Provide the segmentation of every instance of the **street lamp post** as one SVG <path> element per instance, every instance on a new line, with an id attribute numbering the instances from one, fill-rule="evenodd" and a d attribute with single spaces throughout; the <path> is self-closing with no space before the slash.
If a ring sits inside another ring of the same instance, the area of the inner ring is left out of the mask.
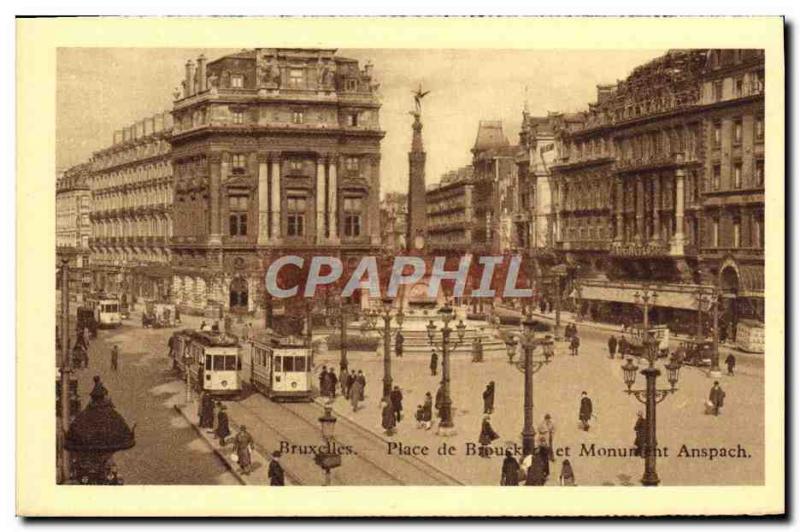
<path id="1" fill-rule="evenodd" d="M 466 330 L 466 326 L 461 319 L 455 328 L 457 335 L 456 340 L 451 340 L 451 334 L 454 330 L 448 325 L 455 317 L 454 309 L 447 302 L 439 311 L 439 316 L 443 324 L 441 331 L 442 373 L 441 387 L 442 391 L 442 398 L 440 412 L 440 421 L 437 434 L 447 436 L 455 434 L 455 430 L 452 415 L 452 401 L 450 395 L 450 353 L 463 343 Z M 428 336 L 429 345 L 435 350 L 439 347 L 436 342 L 435 334 L 438 329 L 431 318 L 426 328 Z"/>
<path id="2" fill-rule="evenodd" d="M 328 305 L 329 318 L 339 327 L 340 343 L 340 363 L 339 361 L 340 370 L 347 370 L 349 364 L 347 356 L 347 331 L 348 317 L 356 313 L 345 304 L 343 299 L 339 293 L 340 302 L 338 306 Z"/>
<path id="3" fill-rule="evenodd" d="M 401 330 L 404 316 L 400 308 L 393 317 L 392 313 L 393 298 L 389 297 L 382 298 L 383 307 L 381 310 L 373 309 L 365 312 L 362 327 L 364 331 L 370 330 L 377 331 L 383 340 L 384 345 L 383 354 L 384 367 L 383 388 L 383 398 L 388 397 L 392 389 L 391 360 L 390 354 L 392 338 Z M 393 318 L 397 322 L 397 327 L 393 330 L 391 323 Z M 383 328 L 380 327 L 377 322 L 378 318 L 383 319 Z"/>
<path id="4" fill-rule="evenodd" d="M 63 443 L 71 418 L 70 377 L 71 373 L 69 321 L 69 256 L 61 259 L 61 338 L 60 383 L 61 425 L 58 437 L 61 449 L 61 460 L 60 479 L 61 483 L 68 483 L 71 477 L 70 454 Z"/>
<path id="5" fill-rule="evenodd" d="M 717 378 L 721 376 L 719 349 L 719 307 L 721 296 L 717 288 L 713 286 L 707 294 L 699 290 L 697 295 L 698 309 L 698 314 L 700 314 L 704 305 L 712 311 L 713 321 L 713 344 L 711 360 L 711 367 L 709 371 L 709 376 L 713 378 Z M 698 337 L 702 337 L 702 325 L 700 320 L 698 320 Z"/>
<path id="6" fill-rule="evenodd" d="M 187 352 L 183 355 L 184 363 L 185 383 L 186 405 L 190 404 L 192 401 L 192 396 L 190 376 L 190 363 L 192 359 L 191 355 Z"/>
<path id="7" fill-rule="evenodd" d="M 524 401 L 523 410 L 524 416 L 523 429 L 521 434 L 522 438 L 523 455 L 532 454 L 535 447 L 535 434 L 533 418 L 533 375 L 540 370 L 544 365 L 549 363 L 552 356 L 552 352 L 547 345 L 551 341 L 547 338 L 539 340 L 535 336 L 535 327 L 536 323 L 529 311 L 523 323 L 523 331 L 520 337 L 520 342 L 524 355 L 524 360 L 517 362 L 516 368 L 524 373 Z M 511 337 L 507 342 L 510 360 L 519 343 Z M 537 346 L 543 346 L 542 354 L 543 358 L 534 359 L 534 352 Z"/>
<path id="8" fill-rule="evenodd" d="M 642 294 L 635 293 L 634 297 L 642 300 L 644 307 L 643 332 L 643 345 L 644 355 L 649 365 L 638 372 L 645 376 L 646 384 L 645 389 L 633 389 L 638 368 L 632 358 L 628 358 L 626 364 L 622 366 L 624 382 L 627 388 L 625 392 L 630 395 L 634 395 L 636 399 L 646 405 L 646 439 L 644 451 L 645 459 L 644 473 L 640 483 L 645 486 L 657 486 L 660 482 L 656 469 L 657 446 L 656 415 L 656 405 L 665 399 L 667 395 L 675 392 L 681 366 L 673 360 L 666 364 L 667 376 L 670 387 L 663 389 L 656 388 L 656 379 L 662 372 L 654 366 L 658 353 L 656 344 L 649 333 L 647 313 L 650 300 L 656 297 L 655 292 L 644 290 Z"/>
<path id="9" fill-rule="evenodd" d="M 315 461 L 324 472 L 324 486 L 329 486 L 331 482 L 330 470 L 335 468 L 341 466 L 341 455 L 336 452 L 334 434 L 337 418 L 333 416 L 331 407 L 325 406 L 324 413 L 319 419 L 324 445 L 317 453 L 315 457 Z"/>

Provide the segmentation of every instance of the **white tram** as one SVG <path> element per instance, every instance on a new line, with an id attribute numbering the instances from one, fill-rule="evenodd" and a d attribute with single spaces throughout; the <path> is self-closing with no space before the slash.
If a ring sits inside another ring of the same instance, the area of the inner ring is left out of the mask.
<path id="1" fill-rule="evenodd" d="M 238 394 L 241 390 L 239 374 L 241 367 L 240 349 L 239 344 L 235 337 L 226 335 L 185 329 L 174 334 L 171 340 L 171 354 L 175 365 L 185 376 L 187 371 L 190 381 L 196 389 L 216 395 L 231 395 Z"/>
<path id="2" fill-rule="evenodd" d="M 120 307 L 120 301 L 116 298 L 103 295 L 91 297 L 86 301 L 91 305 L 97 326 L 103 328 L 107 328 L 111 327 L 115 328 L 120 326 L 122 322 Z"/>
<path id="3" fill-rule="evenodd" d="M 275 401 L 293 400 L 312 401 L 312 356 L 310 347 L 304 338 L 289 336 L 281 336 L 269 331 L 257 332 L 243 350 L 243 360 L 241 376 L 243 381 Z"/>

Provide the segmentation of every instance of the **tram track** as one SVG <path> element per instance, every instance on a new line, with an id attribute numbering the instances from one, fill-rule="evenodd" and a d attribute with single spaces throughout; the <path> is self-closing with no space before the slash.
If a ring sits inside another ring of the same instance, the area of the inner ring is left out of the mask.
<path id="1" fill-rule="evenodd" d="M 333 470 L 331 474 L 334 483 L 341 485 L 423 485 L 462 484 L 454 478 L 421 461 L 410 460 L 406 457 L 387 454 L 385 442 L 367 430 L 348 420 L 344 419 L 337 427 L 337 443 L 352 450 L 351 454 L 343 453 L 341 467 Z M 263 425 L 288 445 L 295 445 L 302 450 L 318 443 L 320 438 L 318 417 L 323 411 L 315 403 L 275 403 L 263 396 L 256 394 L 247 400 L 237 402 L 239 408 L 246 411 L 248 418 Z M 297 469 L 292 475 L 298 484 L 313 485 L 321 482 L 321 471 L 313 460 L 313 453 L 293 457 Z M 259 449 L 267 457 L 268 451 Z M 292 465 L 287 463 L 287 471 Z"/>

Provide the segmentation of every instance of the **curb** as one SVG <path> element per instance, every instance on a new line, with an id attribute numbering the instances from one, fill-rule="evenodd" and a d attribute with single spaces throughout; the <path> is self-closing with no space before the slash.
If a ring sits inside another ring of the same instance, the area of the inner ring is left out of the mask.
<path id="1" fill-rule="evenodd" d="M 183 417 L 226 467 L 234 476 L 241 485 L 250 485 L 238 471 L 236 467 L 224 453 L 222 453 L 220 449 L 211 444 L 207 436 L 199 426 L 195 425 L 192 421 L 178 405 L 173 405 L 173 408 Z"/>

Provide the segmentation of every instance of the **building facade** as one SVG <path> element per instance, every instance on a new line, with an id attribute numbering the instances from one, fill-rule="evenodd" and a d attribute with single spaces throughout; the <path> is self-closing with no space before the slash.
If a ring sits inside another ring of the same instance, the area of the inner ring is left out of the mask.
<path id="1" fill-rule="evenodd" d="M 92 200 L 89 180 L 91 169 L 89 164 L 84 163 L 70 168 L 58 176 L 56 183 L 56 254 L 57 264 L 61 263 L 62 259 L 67 259 L 70 270 L 70 288 L 73 294 L 79 293 L 90 281 L 89 271 L 90 241 L 92 230 L 90 215 L 92 208 Z"/>
<path id="2" fill-rule="evenodd" d="M 176 91 L 173 112 L 175 126 L 171 141 L 175 184 L 172 291 L 175 302 L 188 311 L 201 311 L 214 305 L 238 313 L 258 312 L 265 304 L 264 273 L 273 259 L 286 254 L 335 254 L 350 262 L 378 249 L 380 242 L 379 190 L 380 186 L 380 143 L 379 104 L 370 64 L 360 67 L 357 61 L 338 56 L 334 49 L 252 49 L 207 62 L 204 57 L 188 61 L 182 90 Z"/>
<path id="3" fill-rule="evenodd" d="M 171 208 L 173 196 L 173 178 L 169 138 L 172 131 L 172 122 L 170 113 L 159 113 L 115 132 L 111 146 L 94 153 L 91 161 L 92 173 L 89 181 L 92 195 L 92 235 L 90 241 L 91 255 L 90 259 L 94 289 L 118 294 L 133 303 L 140 298 L 151 299 L 165 299 L 169 297 L 171 281 L 170 265 L 171 257 L 169 240 L 173 230 Z"/>
<path id="4" fill-rule="evenodd" d="M 706 50 L 672 51 L 634 70 L 626 79 L 609 86 L 599 86 L 597 101 L 582 113 L 551 116 L 556 146 L 556 162 L 551 166 L 555 260 L 565 265 L 568 278 L 563 294 L 572 299 L 579 311 L 603 320 L 635 313 L 635 294 L 652 285 L 668 287 L 654 306 L 653 318 L 679 329 L 697 320 L 698 293 L 716 285 L 727 291 L 729 300 L 742 299 L 739 303 L 728 303 L 723 318 L 732 334 L 738 319 L 734 307 L 757 319 L 757 295 L 763 293 L 763 217 L 763 56 L 755 51 L 734 51 L 724 54 Z"/>
<path id="5" fill-rule="evenodd" d="M 490 196 L 491 190 L 490 182 L 479 183 L 474 180 L 472 166 L 466 166 L 442 175 L 439 183 L 428 187 L 426 193 L 428 242 L 430 250 L 435 253 L 467 253 L 485 244 L 485 217 L 477 216 L 476 210 L 482 202 L 480 195 Z"/>

